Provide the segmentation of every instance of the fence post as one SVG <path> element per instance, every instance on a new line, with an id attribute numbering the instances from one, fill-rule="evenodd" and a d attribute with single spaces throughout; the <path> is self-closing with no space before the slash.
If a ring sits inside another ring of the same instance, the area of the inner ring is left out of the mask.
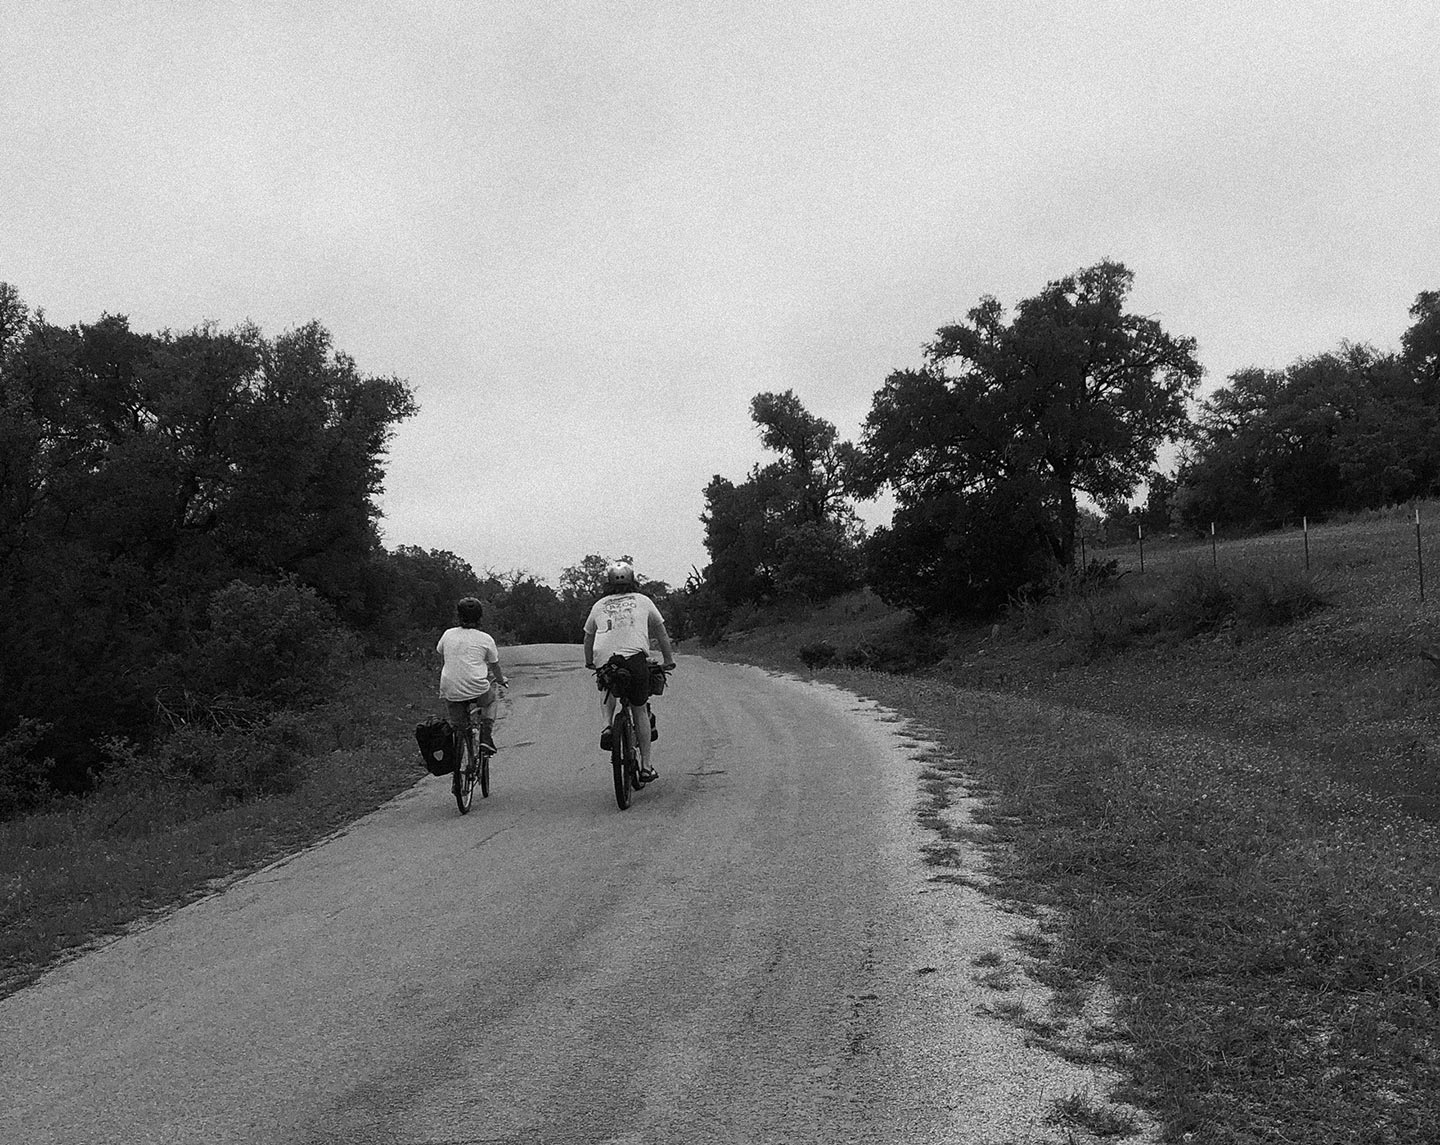
<path id="1" fill-rule="evenodd" d="M 1308 544 L 1308 517 L 1302 517 L 1302 528 L 1304 535 L 1304 547 L 1305 567 L 1306 573 L 1310 568 L 1310 558 Z"/>
<path id="2" fill-rule="evenodd" d="M 1421 540 L 1420 511 L 1417 505 L 1414 516 L 1417 551 L 1417 564 L 1419 587 L 1419 598 L 1422 603 L 1424 598 L 1423 551 Z"/>
<path id="3" fill-rule="evenodd" d="M 1143 524 L 1137 522 L 1137 536 L 1139 543 L 1139 570 L 1143 575 L 1144 569 L 1144 553 L 1143 530 Z"/>
<path id="4" fill-rule="evenodd" d="M 1212 520 L 1211 525 L 1212 549 L 1212 566 L 1218 573 L 1218 554 L 1216 544 L 1216 531 L 1215 524 Z"/>

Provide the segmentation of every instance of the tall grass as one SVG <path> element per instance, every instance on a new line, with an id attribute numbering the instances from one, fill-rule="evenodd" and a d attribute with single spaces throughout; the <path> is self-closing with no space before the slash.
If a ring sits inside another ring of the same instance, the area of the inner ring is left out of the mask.
<path id="1" fill-rule="evenodd" d="M 1332 597 L 1320 576 L 1271 559 L 1220 571 L 1199 564 L 1162 578 L 1122 577 L 1097 583 L 1081 578 L 1062 583 L 1051 594 L 1014 601 L 1008 616 L 1009 629 L 1020 639 L 1054 638 L 1083 658 L 1119 654 L 1139 644 L 1181 641 L 1208 632 L 1227 630 L 1241 638 L 1294 622 L 1328 605 Z"/>

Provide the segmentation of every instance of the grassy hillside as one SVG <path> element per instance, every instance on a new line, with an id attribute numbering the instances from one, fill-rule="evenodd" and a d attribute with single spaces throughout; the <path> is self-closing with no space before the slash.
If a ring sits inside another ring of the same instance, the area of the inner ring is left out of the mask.
<path id="1" fill-rule="evenodd" d="M 1440 817 L 1440 506 L 1422 506 L 1422 543 L 1431 581 L 1422 600 L 1413 509 L 1371 514 L 1309 529 L 1306 570 L 1306 537 L 1299 529 L 1242 540 L 1147 545 L 1142 574 L 1136 545 L 1089 554 L 1119 564 L 1118 580 L 1044 604 L 1018 607 L 1003 623 L 973 630 L 919 625 L 864 592 L 803 613 L 750 614 L 711 654 L 804 671 L 807 651 L 827 643 L 837 651 L 834 662 L 912 671 L 961 687 L 1028 695 L 1148 722 L 1261 741 L 1304 754 L 1329 776 L 1401 803 L 1410 815 Z"/>
<path id="2" fill-rule="evenodd" d="M 1004 954 L 1059 990 L 1054 1011 L 1030 1014 L 998 997 L 993 1009 L 1073 1054 L 1085 985 L 1104 980 L 1120 1000 L 1116 1031 L 1088 1051 L 1119 1066 L 1131 1081 L 1124 1096 L 1153 1110 L 1176 1142 L 1407 1142 L 1440 1140 L 1440 859 L 1436 765 L 1440 673 L 1430 655 L 1440 608 L 1440 580 L 1422 603 L 1414 518 L 1393 512 L 1311 529 L 1308 574 L 1301 531 L 1238 541 L 1167 546 L 1119 554 L 1123 576 L 1103 587 L 1016 609 L 1002 625 L 948 632 L 918 626 L 862 595 L 804 615 L 758 617 L 711 653 L 799 671 L 828 659 L 820 673 L 910 715 L 918 735 L 935 741 L 917 814 L 934 835 L 926 853 L 936 880 L 975 884 L 977 843 L 1000 881 L 991 888 L 1014 908 L 1042 914 L 1047 941 Z M 939 811 L 962 791 L 987 795 L 987 836 L 959 838 Z M 908 664 L 907 676 L 843 667 Z"/>

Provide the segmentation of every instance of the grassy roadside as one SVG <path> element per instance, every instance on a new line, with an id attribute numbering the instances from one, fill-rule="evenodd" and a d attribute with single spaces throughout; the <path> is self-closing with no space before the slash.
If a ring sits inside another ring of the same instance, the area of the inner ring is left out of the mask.
<path id="1" fill-rule="evenodd" d="M 417 709 L 433 692 L 433 672 L 414 664 L 378 661 L 363 664 L 326 706 L 304 714 L 301 723 L 305 753 L 296 770 L 300 780 L 292 791 L 239 802 L 216 798 L 213 792 L 146 783 L 144 775 L 85 800 L 0 822 L 0 998 L 33 981 L 45 968 L 97 939 L 119 933 L 138 920 L 187 902 L 220 884 L 320 840 L 377 807 L 422 776 L 412 738 Z"/>
<path id="2" fill-rule="evenodd" d="M 1050 944 L 1029 950 L 1035 975 L 1063 992 L 1100 978 L 1122 1002 L 1117 1018 L 1128 1048 L 1114 1059 L 1133 1085 L 1122 1097 L 1156 1112 L 1173 1140 L 1200 1142 L 1414 1142 L 1433 1139 L 1440 1122 L 1440 897 L 1440 832 L 1346 787 L 1318 779 L 1305 758 L 1182 731 L 1137 728 L 1120 719 L 1011 696 L 966 691 L 938 682 L 842 671 L 835 682 L 903 712 L 942 744 L 986 803 L 998 881 L 994 892 L 1045 915 Z M 944 868 L 946 847 L 936 846 L 931 862 Z"/>
<path id="3" fill-rule="evenodd" d="M 1379 516 L 1311 532 L 1313 568 L 1299 590 L 1314 591 L 1320 605 L 1247 623 L 1247 591 L 1261 597 L 1261 609 L 1285 613 L 1297 579 L 1264 563 L 1283 545 L 1293 573 L 1295 537 L 1268 537 L 1193 554 L 1229 575 L 1230 611 L 1195 609 L 1195 561 L 1177 549 L 1162 575 L 1150 571 L 1043 609 L 1019 609 L 1006 624 L 976 632 L 919 632 L 869 598 L 851 598 L 812 612 L 759 619 L 710 654 L 805 673 L 801 652 L 827 644 L 837 655 L 818 675 L 894 708 L 942 746 L 926 777 L 932 803 L 956 780 L 985 799 L 996 894 L 1042 917 L 1046 941 L 1025 950 L 1035 975 L 1069 996 L 1100 980 L 1119 1001 L 1120 1041 L 1095 1049 L 1130 1079 L 1121 1097 L 1155 1112 L 1169 1140 L 1199 1143 L 1403 1143 L 1440 1140 L 1440 807 L 1435 760 L 1440 737 L 1440 678 L 1428 656 L 1438 627 L 1409 584 L 1415 536 Z M 974 840 L 951 839 L 932 805 L 916 811 L 938 837 L 928 856 L 942 880 Z M 1033 1037 L 1047 1038 L 1057 1016 L 1016 1014 Z M 843 669 L 846 657 L 877 665 L 901 662 L 912 674 Z"/>

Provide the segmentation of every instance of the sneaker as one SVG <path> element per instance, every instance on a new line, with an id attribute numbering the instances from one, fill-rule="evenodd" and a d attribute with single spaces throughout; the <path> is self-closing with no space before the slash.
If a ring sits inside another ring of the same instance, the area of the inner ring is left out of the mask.
<path id="1" fill-rule="evenodd" d="M 607 725 L 602 731 L 600 737 L 600 747 L 602 751 L 609 752 L 612 748 L 612 728 Z"/>

